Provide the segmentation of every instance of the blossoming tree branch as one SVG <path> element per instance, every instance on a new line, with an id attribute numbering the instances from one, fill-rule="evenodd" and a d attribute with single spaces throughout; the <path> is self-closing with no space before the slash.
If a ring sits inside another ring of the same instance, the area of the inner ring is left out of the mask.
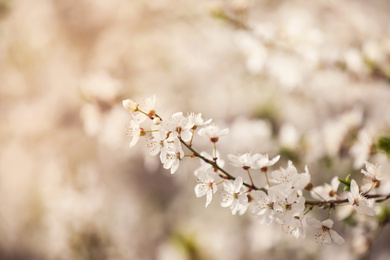
<path id="1" fill-rule="evenodd" d="M 127 135 L 132 137 L 130 147 L 134 146 L 141 137 L 146 138 L 147 147 L 152 156 L 159 155 L 162 164 L 165 169 L 169 169 L 172 174 L 178 170 L 180 162 L 185 158 L 200 158 L 200 166 L 193 172 L 198 181 L 194 189 L 196 197 L 206 196 L 205 207 L 209 205 L 215 193 L 220 189 L 220 206 L 230 208 L 232 214 L 242 215 L 250 209 L 251 213 L 257 217 L 260 223 L 268 225 L 273 222 L 278 223 L 285 232 L 297 238 L 304 237 L 307 226 L 317 229 L 315 236 L 316 241 L 328 245 L 333 241 L 338 244 L 344 243 L 344 239 L 333 229 L 332 210 L 341 205 L 352 205 L 358 214 L 372 216 L 376 214 L 375 205 L 390 198 L 390 194 L 381 194 L 376 191 L 381 182 L 381 167 L 367 162 L 362 170 L 363 183 L 360 187 L 356 180 L 342 179 L 334 177 L 329 184 L 314 187 L 311 182 L 311 176 L 307 167 L 303 173 L 299 172 L 290 160 L 286 167 L 270 171 L 269 169 L 277 163 L 280 157 L 279 155 L 270 159 L 268 154 L 251 153 L 229 154 L 227 156 L 231 164 L 242 170 L 248 176 L 249 182 L 245 182 L 241 176 L 236 177 L 224 169 L 225 164 L 220 155 L 217 146 L 219 139 L 229 133 L 229 129 L 221 129 L 210 120 L 204 121 L 201 114 L 190 113 L 186 115 L 180 112 L 174 114 L 169 118 L 164 120 L 154 111 L 155 97 L 151 97 L 139 103 L 129 99 L 123 101 L 124 108 L 130 112 L 131 118 L 128 129 Z M 197 151 L 193 144 L 196 130 L 199 136 L 209 139 L 212 146 L 211 154 Z M 316 219 L 308 214 L 316 207 L 328 210 L 328 218 L 321 220 Z M 263 175 L 265 185 L 259 186 L 254 182 L 252 176 L 255 171 Z M 303 190 L 309 191 L 312 198 L 308 199 L 304 196 Z M 340 184 L 345 186 L 341 192 Z M 185 156 L 184 150 L 190 153 Z"/>

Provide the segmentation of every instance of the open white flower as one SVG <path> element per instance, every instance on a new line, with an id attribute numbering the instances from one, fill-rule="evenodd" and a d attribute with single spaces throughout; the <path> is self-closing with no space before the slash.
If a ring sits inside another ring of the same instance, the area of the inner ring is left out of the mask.
<path id="1" fill-rule="evenodd" d="M 376 212 L 375 211 L 372 207 L 374 203 L 373 199 L 368 199 L 362 195 L 359 191 L 359 188 L 355 181 L 356 180 L 351 180 L 350 188 L 350 192 L 348 194 L 348 200 L 349 202 L 355 209 L 359 214 L 364 214 L 364 213 L 370 216 L 374 216 Z"/>
<path id="2" fill-rule="evenodd" d="M 299 173 L 290 160 L 286 169 L 282 168 L 280 170 L 276 170 L 271 173 L 272 178 L 271 181 L 276 184 L 274 188 L 278 190 L 287 196 L 291 194 L 292 192 L 296 191 L 300 193 L 310 182 L 310 175 L 307 167 L 305 167 L 305 173 Z"/>
<path id="3" fill-rule="evenodd" d="M 252 210 L 253 214 L 258 216 L 258 219 L 261 224 L 265 224 L 269 225 L 273 221 L 275 212 L 275 207 L 280 208 L 278 204 L 275 203 L 275 191 L 271 190 L 268 191 L 268 194 L 260 190 L 257 190 L 252 192 L 252 196 L 254 200 L 254 207 Z"/>
<path id="4" fill-rule="evenodd" d="M 206 125 L 211 123 L 212 119 L 210 119 L 206 121 L 203 120 L 202 115 L 201 113 L 196 113 L 198 114 L 193 113 L 189 113 L 186 118 L 185 125 L 186 128 L 192 128 L 194 129 L 200 126 Z"/>
<path id="5" fill-rule="evenodd" d="M 304 223 L 304 218 L 301 216 L 294 216 L 288 215 L 291 217 L 287 220 L 283 220 L 285 221 L 282 223 L 281 222 L 282 229 L 285 233 L 293 235 L 296 238 L 304 238 L 305 236 L 305 231 L 303 221 Z"/>
<path id="6" fill-rule="evenodd" d="M 249 153 L 245 153 L 243 154 L 239 154 L 237 155 L 233 154 L 229 154 L 227 155 L 229 159 L 231 162 L 231 164 L 237 167 L 241 167 L 245 170 L 247 170 L 251 168 L 258 169 L 257 164 L 256 166 L 256 161 L 260 158 L 260 154 L 256 154 L 252 155 Z"/>
<path id="7" fill-rule="evenodd" d="M 332 200 L 336 199 L 337 191 L 340 184 L 340 181 L 339 181 L 337 176 L 336 176 L 332 178 L 331 183 L 332 184 L 325 183 L 324 185 L 315 187 L 313 189 L 311 192 L 311 196 L 316 199 L 320 200 L 324 200 L 329 201 L 327 200 Z"/>
<path id="8" fill-rule="evenodd" d="M 297 195 L 293 193 L 286 198 L 285 212 L 294 217 L 295 216 L 299 216 L 303 215 L 305 208 L 305 199 L 303 196 L 297 197 Z"/>
<path id="9" fill-rule="evenodd" d="M 133 138 L 130 143 L 130 148 L 137 144 L 138 141 L 141 135 L 145 135 L 145 131 L 140 127 L 139 120 L 138 121 L 136 117 L 132 117 L 135 119 L 130 121 L 130 125 L 128 126 L 127 135 L 128 136 L 132 136 Z"/>
<path id="10" fill-rule="evenodd" d="M 367 177 L 371 179 L 374 183 L 375 182 L 382 180 L 381 171 L 381 166 L 376 164 L 374 165 L 366 161 L 365 164 L 367 170 L 362 169 L 361 172 L 362 173 Z"/>
<path id="11" fill-rule="evenodd" d="M 182 149 L 180 142 L 177 137 L 171 142 L 164 142 L 164 149 L 161 153 L 162 155 L 164 150 L 164 156 L 160 156 L 160 158 L 162 162 L 165 169 L 171 169 L 171 174 L 173 174 L 178 169 L 180 161 L 184 156 L 184 152 Z"/>
<path id="12" fill-rule="evenodd" d="M 229 133 L 229 129 L 227 128 L 220 130 L 218 126 L 213 124 L 211 124 L 199 130 L 198 134 L 202 136 L 210 138 L 211 141 L 214 142 L 214 143 L 218 141 L 219 137 L 222 136 L 226 135 Z"/>
<path id="13" fill-rule="evenodd" d="M 268 154 L 262 155 L 263 154 L 259 154 L 258 159 L 257 157 L 256 164 L 257 168 L 261 168 L 260 169 L 274 165 L 280 158 L 280 155 L 275 156 L 273 159 L 269 160 Z"/>
<path id="14" fill-rule="evenodd" d="M 149 147 L 149 153 L 153 156 L 158 155 L 156 154 L 160 153 L 160 159 L 163 164 L 165 161 L 166 155 L 168 151 L 166 150 L 170 148 L 169 142 L 170 143 L 174 142 L 174 139 L 177 138 L 177 134 L 173 133 L 170 133 L 163 128 L 159 125 L 152 125 L 151 127 L 152 133 L 148 133 L 147 144 L 148 149 Z"/>
<path id="15" fill-rule="evenodd" d="M 319 230 L 315 235 L 316 242 L 328 245 L 330 245 L 332 240 L 336 243 L 340 245 L 344 243 L 345 241 L 336 231 L 332 230 L 333 222 L 331 219 L 327 219 L 321 222 L 318 220 L 311 217 L 307 217 L 306 221 L 308 225 L 313 227 L 319 229 Z"/>
<path id="16" fill-rule="evenodd" d="M 241 215 L 245 213 L 247 209 L 248 205 L 248 198 L 246 194 L 244 194 L 243 181 L 242 177 L 237 177 L 234 182 L 230 180 L 226 180 L 223 184 L 224 188 L 223 192 L 221 193 L 222 197 L 221 204 L 222 207 L 230 207 L 231 211 L 234 216 L 238 211 L 239 215 Z"/>
<path id="17" fill-rule="evenodd" d="M 142 114 L 144 113 L 139 113 L 141 122 L 142 122 L 149 118 L 152 119 L 154 119 L 155 112 L 154 109 L 156 98 L 155 96 L 152 96 L 140 102 L 137 110 L 142 111 L 148 115 Z"/>
<path id="18" fill-rule="evenodd" d="M 205 207 L 207 207 L 211 201 L 212 199 L 212 195 L 217 191 L 217 187 L 216 183 L 217 175 L 212 168 L 208 168 L 203 171 L 197 171 L 195 174 L 198 179 L 198 183 L 195 187 L 195 193 L 197 197 L 201 197 L 206 195 L 206 203 Z"/>
<path id="19" fill-rule="evenodd" d="M 184 117 L 182 112 L 178 112 L 178 113 L 173 114 L 169 119 L 161 122 L 160 124 L 166 131 L 171 132 L 175 132 L 182 140 L 186 141 L 186 142 L 191 140 L 192 136 L 192 131 L 191 127 L 187 127 L 186 124 L 186 118 Z"/>

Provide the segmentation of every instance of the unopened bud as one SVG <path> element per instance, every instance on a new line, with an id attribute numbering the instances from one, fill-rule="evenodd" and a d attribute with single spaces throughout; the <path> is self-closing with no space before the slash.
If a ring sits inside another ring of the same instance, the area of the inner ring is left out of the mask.
<path id="1" fill-rule="evenodd" d="M 131 112 L 133 112 L 137 111 L 138 108 L 138 104 L 135 102 L 129 99 L 125 99 L 127 100 L 123 100 L 122 103 L 125 109 Z"/>
<path id="2" fill-rule="evenodd" d="M 153 120 L 153 124 L 155 125 L 159 125 L 161 123 L 161 119 L 159 117 L 155 117 Z"/>

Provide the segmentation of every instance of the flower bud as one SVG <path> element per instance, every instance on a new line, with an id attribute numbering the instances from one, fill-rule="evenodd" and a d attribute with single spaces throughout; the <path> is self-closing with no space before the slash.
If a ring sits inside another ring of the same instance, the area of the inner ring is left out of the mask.
<path id="1" fill-rule="evenodd" d="M 138 104 L 135 102 L 129 99 L 125 99 L 127 100 L 123 100 L 122 103 L 125 109 L 131 112 L 133 112 L 137 111 L 138 108 Z"/>
<path id="2" fill-rule="evenodd" d="M 159 125 L 161 123 L 161 119 L 159 117 L 155 117 L 153 120 L 153 124 L 155 125 Z"/>

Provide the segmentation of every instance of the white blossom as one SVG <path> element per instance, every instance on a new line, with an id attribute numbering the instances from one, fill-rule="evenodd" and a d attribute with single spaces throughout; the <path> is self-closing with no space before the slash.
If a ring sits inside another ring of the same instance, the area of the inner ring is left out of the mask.
<path id="1" fill-rule="evenodd" d="M 197 171 L 195 175 L 198 179 L 198 183 L 195 187 L 195 193 L 197 197 L 201 197 L 205 195 L 206 195 L 206 203 L 205 207 L 207 207 L 211 201 L 212 199 L 212 195 L 217 191 L 217 187 L 216 183 L 217 175 L 212 168 L 209 168 L 203 171 Z"/>
<path id="2" fill-rule="evenodd" d="M 310 180 L 310 175 L 306 166 L 305 169 L 305 173 L 299 174 L 297 170 L 290 160 L 286 169 L 282 168 L 271 173 L 272 178 L 271 181 L 277 185 L 274 187 L 278 189 L 287 196 L 288 195 L 295 191 L 300 192 L 309 184 Z"/>
<path id="3" fill-rule="evenodd" d="M 268 167 L 273 165 L 280 159 L 280 155 L 275 156 L 273 159 L 269 160 L 268 154 L 262 155 L 263 154 L 259 154 L 259 156 L 256 161 L 256 167 L 261 169 L 262 168 Z"/>
<path id="4" fill-rule="evenodd" d="M 221 192 L 222 197 L 221 204 L 222 207 L 230 207 L 231 211 L 234 216 L 238 211 L 239 215 L 241 215 L 245 213 L 247 209 L 248 205 L 248 198 L 246 194 L 244 192 L 243 181 L 242 177 L 237 177 L 234 181 L 228 180 L 224 181 L 223 185 L 224 187 L 222 194 Z"/>
<path id="5" fill-rule="evenodd" d="M 291 217 L 287 218 L 281 223 L 282 229 L 285 233 L 293 235 L 296 238 L 304 238 L 305 236 L 304 220 L 303 216 L 298 216 L 286 215 Z"/>
<path id="6" fill-rule="evenodd" d="M 193 126 L 188 127 L 188 124 L 186 124 L 186 118 L 184 117 L 182 112 L 178 112 L 174 114 L 168 119 L 169 120 L 163 121 L 160 125 L 165 129 L 170 132 L 176 132 L 177 134 L 182 140 L 187 142 L 191 140 L 192 136 L 192 131 L 191 127 Z"/>
<path id="7" fill-rule="evenodd" d="M 284 224 L 290 222 L 293 218 L 303 216 L 303 214 L 305 207 L 305 198 L 302 196 L 297 197 L 297 193 L 291 193 L 290 195 L 284 198 L 278 197 L 276 202 L 274 203 L 279 205 L 279 207 L 278 214 L 275 216 L 278 221 L 280 224 Z"/>
<path id="8" fill-rule="evenodd" d="M 277 205 L 279 204 L 275 204 L 275 191 L 271 190 L 269 190 L 267 195 L 264 191 L 258 190 L 251 192 L 251 194 L 254 200 L 254 207 L 252 210 L 253 214 L 258 216 L 258 219 L 261 224 L 265 224 L 269 225 L 273 221 L 275 212 L 275 207 L 281 207 Z"/>
<path id="9" fill-rule="evenodd" d="M 305 208 L 305 199 L 303 196 L 297 197 L 297 195 L 293 193 L 287 197 L 286 200 L 286 204 L 285 211 L 292 216 L 302 216 Z"/>
<path id="10" fill-rule="evenodd" d="M 337 191 L 340 184 L 340 181 L 339 181 L 337 176 L 336 176 L 332 178 L 331 183 L 332 184 L 325 183 L 325 184 L 321 186 L 317 186 L 313 188 L 310 192 L 312 197 L 319 200 L 325 200 L 327 201 L 336 199 Z"/>
<path id="11" fill-rule="evenodd" d="M 350 186 L 350 191 L 348 194 L 348 200 L 351 205 L 352 205 L 359 214 L 364 214 L 364 213 L 370 216 L 376 215 L 375 214 L 375 210 L 371 207 L 373 207 L 374 202 L 372 199 L 368 199 L 362 195 L 359 191 L 359 188 L 355 181 L 356 180 L 352 180 Z"/>
<path id="12" fill-rule="evenodd" d="M 140 123 L 144 122 L 147 118 L 154 119 L 155 111 L 153 110 L 154 108 L 156 97 L 152 96 L 138 103 L 130 99 L 122 100 L 122 104 L 126 110 L 130 111 L 132 113 L 136 112 L 137 121 L 138 119 Z M 139 112 L 142 111 L 143 113 Z"/>
<path id="13" fill-rule="evenodd" d="M 327 219 L 321 222 L 318 220 L 311 217 L 308 217 L 306 221 L 308 225 L 320 230 L 315 234 L 315 238 L 317 243 L 321 243 L 326 245 L 330 245 L 332 240 L 336 243 L 340 245 L 344 243 L 345 241 L 337 232 L 332 229 L 333 225 L 333 221 L 331 219 Z"/>
<path id="14" fill-rule="evenodd" d="M 211 123 L 212 119 L 210 119 L 206 121 L 203 120 L 202 115 L 201 113 L 189 113 L 186 118 L 185 125 L 186 128 L 194 128 L 194 129 L 199 126 L 207 125 Z"/>
<path id="15" fill-rule="evenodd" d="M 164 153 L 166 150 L 165 157 L 160 157 L 162 161 L 164 169 L 171 169 L 171 174 L 173 174 L 178 169 L 180 161 L 184 156 L 184 152 L 182 149 L 180 142 L 176 137 L 172 142 L 165 142 L 166 146 L 163 147 L 165 148 Z"/>
<path id="16" fill-rule="evenodd" d="M 219 137 L 227 135 L 229 133 L 229 129 L 227 128 L 220 130 L 218 126 L 213 124 L 210 124 L 203 128 L 198 131 L 198 134 L 202 136 L 210 138 L 211 141 L 213 142 L 217 142 L 219 138 Z"/>
<path id="17" fill-rule="evenodd" d="M 237 167 L 241 167 L 245 169 L 246 170 L 252 168 L 256 169 L 258 168 L 256 164 L 257 160 L 259 159 L 261 155 L 260 154 L 256 154 L 252 155 L 249 153 L 245 153 L 243 154 L 237 154 L 239 155 L 232 154 L 228 154 L 228 157 L 231 162 L 231 164 Z"/>
<path id="18" fill-rule="evenodd" d="M 163 128 L 159 125 L 152 125 L 151 128 L 153 132 L 150 134 L 148 134 L 147 142 L 147 146 L 151 155 L 154 156 L 160 153 L 160 158 L 163 163 L 163 161 L 166 156 L 168 145 L 169 147 L 168 143 L 173 142 L 176 137 L 178 136 L 173 133 L 170 133 Z"/>
<path id="19" fill-rule="evenodd" d="M 141 135 L 144 131 L 140 126 L 140 124 L 138 120 L 136 119 L 132 120 L 130 122 L 129 128 L 128 126 L 127 136 L 132 136 L 132 140 L 129 145 L 131 149 L 138 141 Z"/>
<path id="20" fill-rule="evenodd" d="M 153 117 L 155 113 L 154 109 L 156 98 L 155 96 L 152 96 L 140 102 L 138 106 L 138 110 L 143 111 L 143 112 L 149 114 L 147 115 L 141 113 L 137 114 L 140 116 L 140 122 L 142 122 L 149 118 L 153 119 L 155 117 Z"/>
<path id="21" fill-rule="evenodd" d="M 362 173 L 367 177 L 371 179 L 373 182 L 382 180 L 381 171 L 381 166 L 376 164 L 374 165 L 366 161 L 365 163 L 366 169 L 367 170 L 362 169 L 361 172 Z"/>
<path id="22" fill-rule="evenodd" d="M 280 157 L 279 155 L 275 157 L 271 160 L 269 160 L 268 155 L 268 154 L 263 155 L 263 154 L 256 153 L 252 155 L 251 153 L 244 153 L 242 154 L 229 154 L 228 157 L 233 165 L 235 166 L 244 168 L 246 170 L 250 168 L 254 169 L 258 169 L 263 168 L 274 165 L 279 159 Z"/>
<path id="23" fill-rule="evenodd" d="M 135 101 L 128 99 L 122 101 L 123 107 L 127 110 L 131 112 L 131 113 L 136 111 L 138 107 L 138 105 Z"/>

